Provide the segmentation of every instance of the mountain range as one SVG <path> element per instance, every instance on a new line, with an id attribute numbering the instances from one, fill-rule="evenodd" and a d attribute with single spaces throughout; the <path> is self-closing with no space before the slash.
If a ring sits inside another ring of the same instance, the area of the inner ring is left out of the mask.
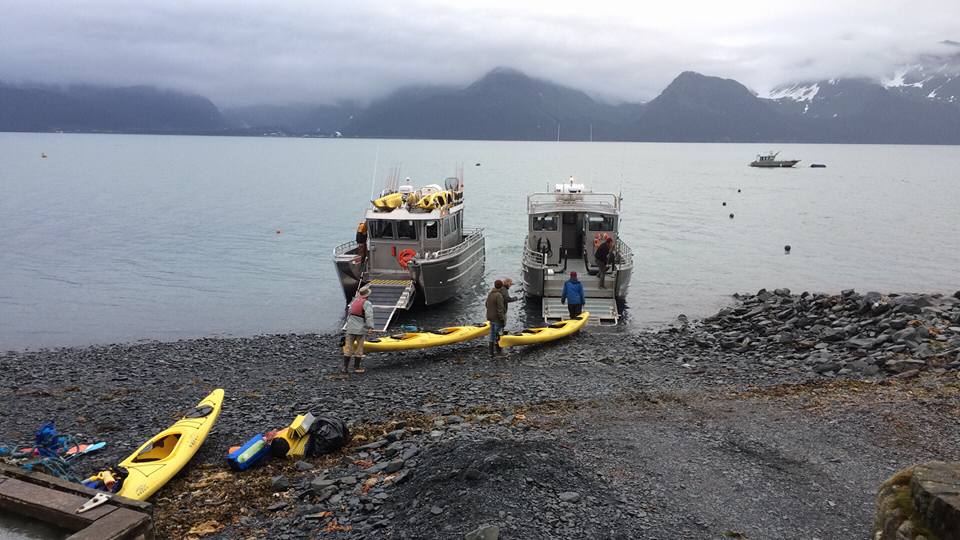
<path id="1" fill-rule="evenodd" d="M 760 96 L 737 81 L 688 72 L 681 73 L 654 99 L 645 103 L 608 103 L 581 91 L 506 68 L 497 68 L 465 87 L 427 86 L 403 88 L 366 106 L 348 102 L 330 105 L 288 106 L 269 105 L 218 109 L 208 98 L 145 87 L 124 88 L 24 86 L 0 85 L 0 131 L 88 131 L 101 132 L 308 135 L 316 136 L 504 140 L 872 143 L 930 144 L 960 144 L 960 43 L 943 42 L 955 51 L 943 56 L 926 55 L 895 69 L 886 79 L 851 78 L 792 82 L 773 89 L 767 96 Z"/>

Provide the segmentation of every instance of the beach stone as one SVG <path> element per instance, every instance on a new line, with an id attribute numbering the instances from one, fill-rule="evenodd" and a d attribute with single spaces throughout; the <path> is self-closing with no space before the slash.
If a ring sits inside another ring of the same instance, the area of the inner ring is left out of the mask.
<path id="1" fill-rule="evenodd" d="M 405 464 L 403 460 L 395 460 L 389 462 L 384 469 L 384 472 L 388 474 L 394 473 L 399 471 L 403 468 Z"/>
<path id="2" fill-rule="evenodd" d="M 271 478 L 271 489 L 276 492 L 288 490 L 290 486 L 289 480 L 283 475 L 278 475 Z"/>
<path id="3" fill-rule="evenodd" d="M 860 339 L 851 339 L 846 341 L 847 346 L 849 347 L 861 349 L 868 349 L 873 347 L 876 341 L 872 339 L 858 338 Z"/>
<path id="4" fill-rule="evenodd" d="M 894 333 L 892 337 L 893 341 L 898 341 L 903 340 L 912 339 L 916 336 L 916 332 L 912 327 L 908 327 L 898 331 Z"/>
<path id="5" fill-rule="evenodd" d="M 482 525 L 474 530 L 469 532 L 464 535 L 464 540 L 499 540 L 500 528 L 495 525 Z"/>
<path id="6" fill-rule="evenodd" d="M 837 342 L 842 340 L 845 336 L 845 332 L 843 329 L 833 328 L 829 328 L 823 332 L 820 339 L 825 342 Z"/>
<path id="7" fill-rule="evenodd" d="M 561 492 L 559 495 L 559 499 L 564 502 L 572 503 L 576 503 L 580 500 L 581 496 L 578 492 L 569 491 L 567 492 Z"/>
<path id="8" fill-rule="evenodd" d="M 814 372 L 821 374 L 829 372 L 834 372 L 840 369 L 841 365 L 835 362 L 825 362 L 820 364 L 813 367 Z"/>
<path id="9" fill-rule="evenodd" d="M 330 479 L 320 477 L 322 478 L 317 478 L 311 481 L 310 487 L 313 491 L 318 492 L 328 487 L 334 486 L 338 481 Z"/>
<path id="10" fill-rule="evenodd" d="M 281 510 L 285 509 L 288 505 L 288 503 L 284 502 L 277 502 L 267 507 L 267 511 L 272 512 L 280 511 Z"/>

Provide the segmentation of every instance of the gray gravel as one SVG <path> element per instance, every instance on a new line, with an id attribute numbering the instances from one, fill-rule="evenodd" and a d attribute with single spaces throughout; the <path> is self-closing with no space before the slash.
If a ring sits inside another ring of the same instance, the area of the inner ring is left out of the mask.
<path id="1" fill-rule="evenodd" d="M 794 295 L 782 290 L 741 296 L 741 302 L 704 321 L 678 321 L 674 328 L 638 333 L 593 329 L 565 342 L 513 351 L 509 357 L 491 362 L 482 344 L 403 354 L 370 355 L 366 375 L 341 378 L 334 336 L 283 335 L 241 339 L 212 339 L 7 353 L 0 356 L 0 405 L 11 414 L 0 423 L 2 442 L 28 441 L 38 424 L 54 418 L 59 429 L 111 445 L 81 462 L 88 472 L 118 461 L 215 387 L 224 387 L 227 397 L 220 420 L 191 466 L 221 467 L 226 449 L 260 431 L 285 425 L 297 412 L 333 413 L 359 426 L 385 423 L 414 415 L 435 423 L 419 427 L 394 422 L 367 448 L 351 447 L 337 464 L 309 460 L 245 474 L 283 476 L 265 484 L 280 500 L 218 524 L 221 538 L 265 533 L 280 538 L 312 538 L 336 519 L 341 537 L 425 538 L 462 538 L 471 531 L 498 529 L 501 538 L 712 538 L 741 535 L 751 538 L 868 538 L 875 487 L 894 469 L 929 458 L 959 459 L 956 339 L 960 301 L 928 295 Z M 892 337 L 908 327 L 914 334 Z M 378 478 L 364 493 L 364 482 Z"/>

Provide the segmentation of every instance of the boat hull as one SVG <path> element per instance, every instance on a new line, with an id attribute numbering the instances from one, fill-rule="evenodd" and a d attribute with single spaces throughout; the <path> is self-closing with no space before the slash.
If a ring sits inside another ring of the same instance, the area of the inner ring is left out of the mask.
<path id="1" fill-rule="evenodd" d="M 790 168 L 796 165 L 801 160 L 782 160 L 778 161 L 755 161 L 750 163 L 750 167 L 767 168 Z"/>
<path id="2" fill-rule="evenodd" d="M 362 275 L 362 267 L 360 263 L 355 249 L 336 255 L 334 261 L 339 281 L 345 298 L 348 302 L 353 298 L 360 283 Z"/>
<path id="3" fill-rule="evenodd" d="M 425 305 L 430 305 L 442 303 L 472 288 L 482 277 L 485 266 L 485 239 L 481 238 L 461 252 L 455 253 L 445 257 L 424 260 L 418 259 L 411 263 L 409 267 L 413 278 L 422 297 Z"/>

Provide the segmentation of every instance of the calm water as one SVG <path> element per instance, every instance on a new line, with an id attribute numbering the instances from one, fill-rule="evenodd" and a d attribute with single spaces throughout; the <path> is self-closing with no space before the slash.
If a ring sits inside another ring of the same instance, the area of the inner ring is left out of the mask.
<path id="1" fill-rule="evenodd" d="M 332 247 L 350 238 L 368 200 L 376 161 L 378 190 L 388 167 L 397 164 L 418 184 L 436 182 L 452 173 L 457 162 L 465 164 L 468 226 L 485 226 L 487 233 L 487 277 L 518 276 L 521 242 L 525 232 L 525 194 L 574 175 L 595 190 L 623 190 L 623 235 L 636 252 L 636 268 L 628 304 L 628 323 L 633 329 L 670 322 L 680 313 L 702 317 L 728 302 L 730 293 L 782 286 L 797 290 L 914 290 L 952 292 L 958 288 L 960 209 L 960 147 L 841 145 L 779 145 L 782 155 L 827 164 L 827 169 L 757 170 L 745 164 L 769 145 L 737 144 L 563 143 L 343 140 L 101 135 L 0 134 L 0 350 L 181 337 L 334 330 L 343 301 L 330 258 Z M 427 326 L 482 319 L 482 284 L 473 295 L 400 320 Z M 522 321 L 522 305 L 510 319 Z"/>

